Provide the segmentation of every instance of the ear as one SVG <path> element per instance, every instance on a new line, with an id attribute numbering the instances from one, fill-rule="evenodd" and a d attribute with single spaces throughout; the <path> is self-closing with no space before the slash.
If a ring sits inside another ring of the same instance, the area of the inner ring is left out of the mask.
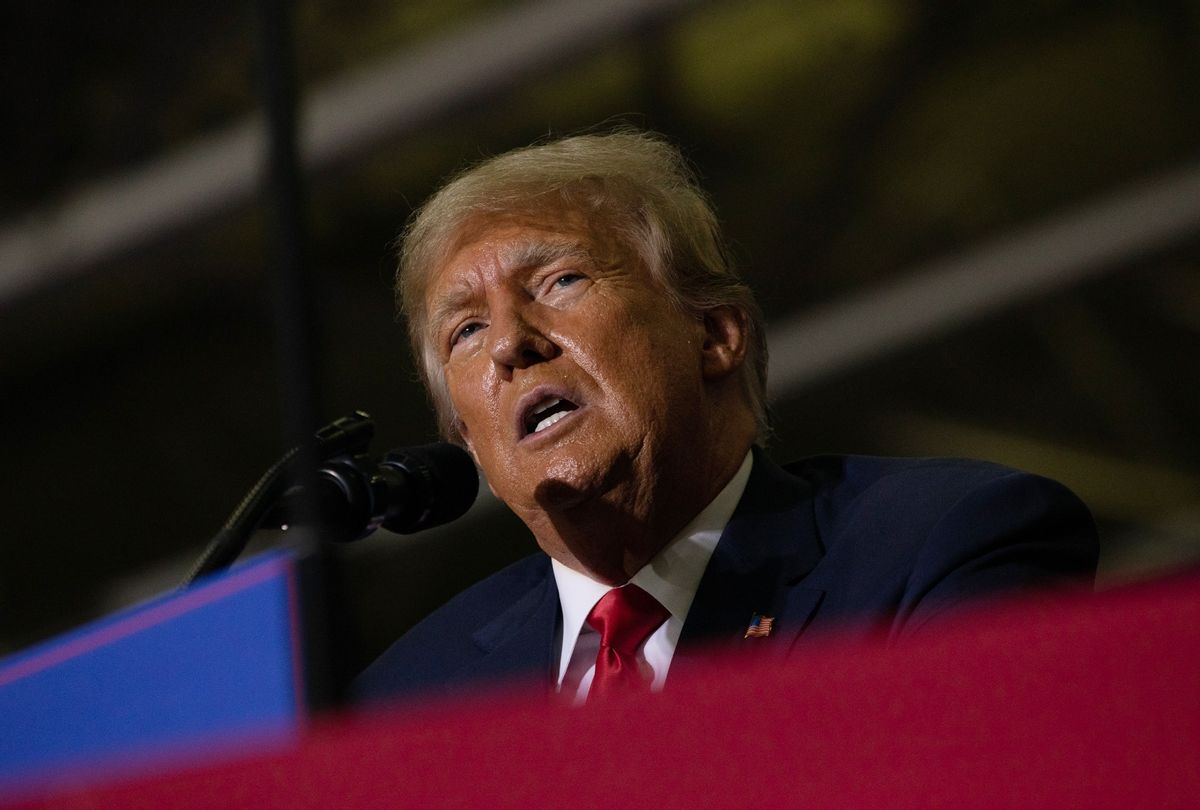
<path id="1" fill-rule="evenodd" d="M 745 360 L 749 331 L 749 323 L 745 312 L 736 306 L 723 305 L 706 310 L 703 319 L 705 337 L 702 349 L 702 372 L 706 380 L 716 381 L 738 371 Z"/>
<path id="2" fill-rule="evenodd" d="M 463 449 L 467 451 L 470 455 L 470 459 L 475 463 L 475 467 L 479 467 L 479 456 L 475 454 L 475 445 L 467 434 L 467 425 L 464 425 L 462 421 L 456 419 L 454 425 L 459 437 L 462 438 Z M 496 491 L 496 487 L 492 486 L 492 482 L 487 480 L 487 475 L 484 475 L 484 481 L 488 489 L 492 491 L 493 496 L 500 497 L 500 494 Z"/>
<path id="3" fill-rule="evenodd" d="M 453 429 L 461 440 L 465 448 L 470 455 L 478 467 L 478 458 L 474 449 L 473 444 L 469 435 L 465 424 L 462 420 L 455 417 L 453 421 Z"/>

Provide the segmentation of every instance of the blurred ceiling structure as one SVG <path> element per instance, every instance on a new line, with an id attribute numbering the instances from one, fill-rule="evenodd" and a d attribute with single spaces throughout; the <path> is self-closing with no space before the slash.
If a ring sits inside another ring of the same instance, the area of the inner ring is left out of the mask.
<path id="1" fill-rule="evenodd" d="M 979 456 L 1060 478 L 1089 502 L 1103 531 L 1102 586 L 1162 573 L 1200 560 L 1200 272 L 1200 2 L 907 3 L 896 0 L 709 0 L 362 2 L 349 11 L 327 0 L 305 0 L 294 7 L 304 110 L 302 140 L 318 320 L 319 413 L 327 419 L 363 407 L 380 424 L 376 449 L 428 442 L 435 431 L 390 305 L 391 242 L 409 213 L 447 173 L 483 155 L 618 119 L 662 131 L 682 146 L 705 178 L 738 256 L 769 317 L 776 459 L 826 452 Z M 50 4 L 7 11 L 5 94 L 21 126 L 9 127 L 0 209 L 0 371 L 8 475 L 1 506 L 0 652 L 15 649 L 175 583 L 255 478 L 283 451 L 283 402 L 271 328 L 266 223 L 259 197 L 264 131 L 256 105 L 253 19 L 242 3 L 104 3 L 66 10 Z M 380 534 L 338 551 L 356 657 L 366 660 L 402 628 L 467 583 L 533 547 L 517 521 L 487 498 L 461 523 L 409 539 Z"/>

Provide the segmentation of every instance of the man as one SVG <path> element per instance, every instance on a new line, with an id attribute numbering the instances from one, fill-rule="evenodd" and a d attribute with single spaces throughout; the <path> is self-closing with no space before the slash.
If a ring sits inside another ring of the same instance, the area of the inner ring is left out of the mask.
<path id="1" fill-rule="evenodd" d="M 678 151 L 655 135 L 622 129 L 612 134 L 578 136 L 519 150 L 484 162 L 453 179 L 423 206 L 405 233 L 396 290 L 444 435 L 468 448 L 496 494 L 527 524 L 544 553 L 517 563 L 458 596 L 403 637 L 361 676 L 355 688 L 363 700 L 507 679 L 536 679 L 575 703 L 610 689 L 661 687 L 714 647 L 744 644 L 785 653 L 824 627 L 901 638 L 972 597 L 1088 577 L 1096 565 L 1096 535 L 1085 506 L 1055 482 L 971 461 L 823 457 L 779 469 L 759 450 L 768 434 L 765 401 L 767 356 L 760 310 L 725 258 L 714 213 Z"/>

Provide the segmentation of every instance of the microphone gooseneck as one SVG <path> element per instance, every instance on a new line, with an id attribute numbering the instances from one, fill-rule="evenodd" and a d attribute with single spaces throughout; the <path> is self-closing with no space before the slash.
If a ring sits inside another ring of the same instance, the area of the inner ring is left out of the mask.
<path id="1" fill-rule="evenodd" d="M 347 541 L 367 536 L 381 526 L 397 533 L 413 533 L 443 524 L 462 516 L 476 499 L 479 477 L 470 456 L 458 446 L 442 443 L 394 449 L 376 464 L 365 454 L 375 428 L 368 414 L 358 411 L 319 430 L 313 439 L 319 467 L 308 485 L 287 486 L 287 478 L 295 478 L 300 448 L 292 448 L 259 479 L 211 541 L 185 580 L 185 587 L 205 575 L 229 567 L 243 550 L 252 532 L 261 527 L 296 525 L 312 527 L 325 539 Z"/>

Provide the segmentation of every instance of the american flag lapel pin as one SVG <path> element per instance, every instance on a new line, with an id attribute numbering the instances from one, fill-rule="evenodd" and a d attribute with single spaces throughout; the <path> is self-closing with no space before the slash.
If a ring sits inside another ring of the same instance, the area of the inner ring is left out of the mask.
<path id="1" fill-rule="evenodd" d="M 757 613 L 753 614 L 743 638 L 764 638 L 769 636 L 771 632 L 774 619 L 775 618 Z"/>

